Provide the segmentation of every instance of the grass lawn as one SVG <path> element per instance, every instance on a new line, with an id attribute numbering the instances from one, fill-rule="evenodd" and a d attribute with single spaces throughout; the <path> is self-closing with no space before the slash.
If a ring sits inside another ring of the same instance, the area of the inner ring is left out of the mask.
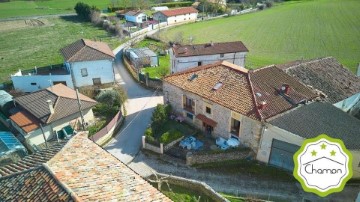
<path id="1" fill-rule="evenodd" d="M 81 22 L 76 20 L 76 17 L 66 17 L 62 18 L 54 17 L 52 18 L 44 18 L 38 19 L 45 25 L 39 26 L 32 26 L 25 24 L 24 20 L 0 22 L 0 64 L 0 81 L 2 82 L 10 79 L 9 75 L 14 73 L 19 69 L 24 70 L 47 65 L 63 63 L 63 58 L 60 53 L 61 48 L 82 38 L 102 40 L 110 45 L 110 48 L 114 48 L 123 43 L 117 38 L 109 36 L 106 31 L 95 27 L 88 23 Z"/>
<path id="2" fill-rule="evenodd" d="M 210 21 L 194 23 L 173 28 L 166 31 L 162 31 L 162 40 L 166 41 L 173 40 L 177 33 L 183 32 L 185 40 L 192 36 L 195 43 L 201 43 L 242 40 L 249 50 L 246 66 L 250 68 L 257 68 L 266 65 L 282 63 L 303 58 L 306 59 L 329 56 L 333 56 L 354 72 L 357 65 L 360 61 L 360 14 L 359 10 L 360 6 L 360 1 L 352 0 L 319 0 L 315 1 L 298 1 L 283 3 L 272 8 L 259 12 L 244 15 L 225 18 Z"/>
<path id="3" fill-rule="evenodd" d="M 247 174 L 251 176 L 256 176 L 260 178 L 274 179 L 278 180 L 289 181 L 296 181 L 292 174 L 286 172 L 277 168 L 276 168 L 258 163 L 256 161 L 238 160 L 231 160 L 227 161 L 211 163 L 195 165 L 196 168 L 209 170 L 210 172 L 214 171 L 215 172 L 234 174 L 239 173 Z"/>
<path id="4" fill-rule="evenodd" d="M 162 186 L 162 188 L 161 192 L 174 201 L 185 202 L 198 202 L 199 196 L 200 198 L 199 202 L 212 202 L 213 200 L 205 195 L 196 191 L 189 189 L 188 188 L 170 184 L 171 192 L 169 189 L 165 182 Z M 155 185 L 152 182 L 153 186 Z M 155 187 L 157 186 L 156 184 Z"/>
<path id="5" fill-rule="evenodd" d="M 48 0 L 44 1 L 12 1 L 8 2 L 0 3 L 0 18 L 4 18 L 24 16 L 44 15 L 53 14 L 58 14 L 75 13 L 74 8 L 76 4 L 80 0 Z M 106 9 L 110 2 L 109 0 L 87 0 L 82 2 L 90 5 L 90 6 L 94 5 L 102 10 Z"/>
<path id="6" fill-rule="evenodd" d="M 157 67 L 147 67 L 142 69 L 142 72 L 147 73 L 149 73 L 149 77 L 152 78 L 161 78 L 163 74 L 164 74 L 168 75 L 170 71 L 170 55 L 167 55 L 163 56 L 158 56 L 159 58 L 159 66 Z"/>

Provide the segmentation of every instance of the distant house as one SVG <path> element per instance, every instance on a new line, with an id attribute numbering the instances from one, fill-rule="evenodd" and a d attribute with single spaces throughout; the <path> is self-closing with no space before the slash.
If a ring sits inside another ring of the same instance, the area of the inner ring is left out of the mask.
<path id="1" fill-rule="evenodd" d="M 234 42 L 226 42 L 201 44 L 189 45 L 174 45 L 170 50 L 171 72 L 172 73 L 183 71 L 192 67 L 200 66 L 213 63 L 219 61 L 226 61 L 245 68 L 245 60 L 248 50 L 244 44 L 240 41 L 236 41 Z"/>
<path id="2" fill-rule="evenodd" d="M 328 57 L 306 61 L 296 61 L 282 65 L 278 65 L 278 67 L 283 69 L 288 74 L 299 80 L 301 82 L 311 87 L 324 97 L 324 100 L 330 103 L 346 112 L 353 114 L 359 113 L 360 109 L 360 78 L 341 65 L 334 57 Z"/>
<path id="3" fill-rule="evenodd" d="M 227 139 L 233 136 L 239 139 L 241 143 L 253 149 L 253 151 L 257 152 L 259 144 L 264 128 L 264 122 L 269 118 L 290 110 L 301 104 L 311 101 L 317 97 L 311 90 L 293 78 L 274 66 L 267 67 L 252 71 L 225 61 L 193 68 L 167 76 L 163 81 L 164 103 L 169 103 L 176 112 L 178 114 L 183 116 L 187 122 L 194 125 L 205 132 L 205 133 L 214 137 L 222 137 Z"/>
<path id="4" fill-rule="evenodd" d="M 146 47 L 144 48 L 140 48 L 134 49 L 136 48 L 128 49 L 125 52 L 125 54 L 130 61 L 136 68 L 140 68 L 148 66 L 150 66 L 154 67 L 159 65 L 159 62 L 157 54 L 153 52 L 153 51 Z"/>
<path id="5" fill-rule="evenodd" d="M 103 83 L 109 83 L 114 82 L 115 77 L 113 67 L 114 55 L 108 45 L 102 42 L 96 42 L 85 39 L 81 39 L 60 50 L 63 56 L 64 56 L 65 62 L 64 64 L 58 64 L 45 67 L 35 67 L 34 69 L 22 71 L 20 69 L 16 74 L 11 75 L 11 79 L 16 90 L 24 92 L 33 92 L 42 89 L 61 83 L 71 88 L 73 88 L 91 85 L 97 85 Z"/>
<path id="6" fill-rule="evenodd" d="M 324 133 L 333 138 L 340 139 L 342 140 L 347 148 L 353 154 L 353 178 L 360 178 L 360 125 L 360 121 L 328 103 L 315 102 L 307 105 L 297 107 L 297 108 L 272 118 L 268 119 L 260 141 L 261 142 L 257 156 L 258 160 L 269 164 L 278 167 L 292 171 L 294 166 L 293 161 L 293 155 L 300 147 L 305 139 L 312 138 Z"/>
<path id="7" fill-rule="evenodd" d="M 162 6 L 158 7 L 152 7 L 151 10 L 154 11 L 161 11 L 168 10 L 170 9 L 166 6 Z"/>
<path id="8" fill-rule="evenodd" d="M 159 11 L 153 14 L 154 21 L 155 20 L 161 22 L 166 22 L 169 24 L 168 25 L 187 22 L 192 22 L 196 21 L 198 13 L 198 12 L 199 11 L 192 7 L 185 7 L 183 8 L 172 9 L 170 10 L 165 10 Z"/>
<path id="9" fill-rule="evenodd" d="M 71 72 L 74 87 L 79 87 L 93 85 L 97 85 L 107 83 L 111 83 L 115 81 L 115 76 L 113 66 L 113 64 L 115 57 L 111 49 L 106 43 L 102 42 L 93 41 L 85 39 L 81 39 L 61 49 L 61 52 L 63 56 L 65 61 L 65 65 Z"/>
<path id="10" fill-rule="evenodd" d="M 65 202 L 78 201 L 117 201 L 121 202 L 136 201 L 153 201 L 170 202 L 171 200 L 141 177 L 126 165 L 112 155 L 90 140 L 86 132 L 82 132 L 77 134 L 65 143 L 59 143 L 55 148 L 51 148 L 31 155 L 16 163 L 0 167 L 0 199 L 5 199 L 1 201 L 61 201 Z"/>
<path id="11" fill-rule="evenodd" d="M 129 11 L 123 16 L 125 16 L 125 20 L 129 22 L 135 23 L 136 24 L 140 24 L 147 21 L 147 15 L 141 11 Z"/>
<path id="12" fill-rule="evenodd" d="M 11 111 L 15 112 L 10 116 L 11 124 L 18 132 L 24 136 L 28 145 L 35 148 L 36 146 L 45 143 L 45 138 L 48 140 L 53 138 L 57 138 L 56 133 L 69 125 L 73 127 L 78 125 L 80 122 L 80 118 L 79 107 L 77 99 L 76 92 L 62 84 L 58 84 L 42 90 L 18 97 L 14 98 L 17 108 Z M 79 94 L 79 100 L 80 98 L 82 112 L 86 123 L 90 123 L 94 121 L 94 118 L 92 108 L 98 103 L 85 95 Z"/>

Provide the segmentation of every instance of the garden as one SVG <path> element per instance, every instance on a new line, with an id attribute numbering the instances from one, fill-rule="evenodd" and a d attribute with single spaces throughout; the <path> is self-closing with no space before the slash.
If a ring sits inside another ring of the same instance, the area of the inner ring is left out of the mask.
<path id="1" fill-rule="evenodd" d="M 94 124 L 90 125 L 87 129 L 89 132 L 89 138 L 95 134 L 107 125 L 121 109 L 127 98 L 127 95 L 125 90 L 119 86 L 103 86 L 103 89 L 96 89 L 93 87 L 84 87 L 80 89 L 81 93 L 95 99 L 98 103 L 93 109 L 94 115 L 96 120 Z M 125 108 L 123 108 L 124 114 L 126 114 Z"/>
<path id="2" fill-rule="evenodd" d="M 171 105 L 163 105 L 159 104 L 155 109 L 151 118 L 152 122 L 149 128 L 145 132 L 146 141 L 151 144 L 155 145 L 159 145 L 161 142 L 165 145 L 169 143 L 182 137 L 196 133 L 195 129 L 184 123 L 177 122 L 176 120 L 171 120 L 170 117 L 172 113 Z"/>

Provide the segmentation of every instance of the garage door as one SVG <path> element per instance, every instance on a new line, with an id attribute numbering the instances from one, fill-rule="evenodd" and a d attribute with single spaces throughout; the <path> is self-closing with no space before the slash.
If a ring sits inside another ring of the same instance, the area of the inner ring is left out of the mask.
<path id="1" fill-rule="evenodd" d="M 282 168 L 287 170 L 292 171 L 294 167 L 293 156 L 298 149 L 300 148 L 299 146 L 282 141 L 274 139 L 273 139 L 270 156 L 269 163 L 271 165 Z"/>

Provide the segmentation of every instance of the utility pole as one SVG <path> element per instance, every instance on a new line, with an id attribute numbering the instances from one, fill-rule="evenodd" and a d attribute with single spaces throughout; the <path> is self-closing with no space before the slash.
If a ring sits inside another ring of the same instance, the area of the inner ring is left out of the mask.
<path id="1" fill-rule="evenodd" d="M 46 148 L 48 148 L 48 146 L 45 134 L 43 128 L 42 124 L 40 122 L 40 128 L 42 132 L 43 137 L 45 142 Z"/>
<path id="2" fill-rule="evenodd" d="M 81 118 L 81 123 L 83 131 L 85 131 L 85 126 L 84 122 L 85 123 L 83 115 L 81 108 L 81 102 L 79 98 L 79 94 L 78 96 L 79 92 L 78 94 L 78 89 L 76 89 L 76 93 L 78 104 L 79 111 Z"/>

